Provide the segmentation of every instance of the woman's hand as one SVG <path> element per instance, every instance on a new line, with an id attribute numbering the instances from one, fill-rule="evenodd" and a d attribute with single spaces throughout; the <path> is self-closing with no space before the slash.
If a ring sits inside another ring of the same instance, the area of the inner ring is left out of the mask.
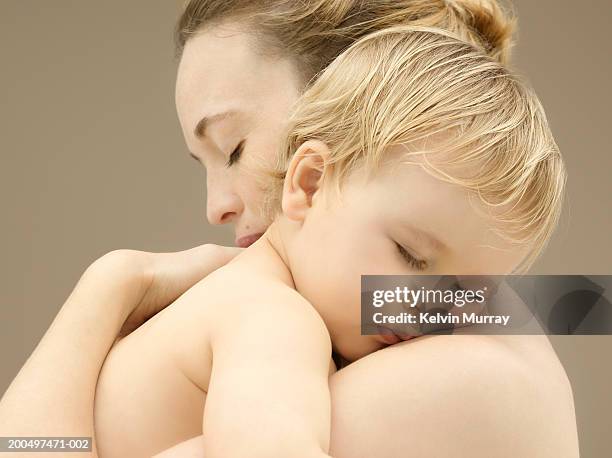
<path id="1" fill-rule="evenodd" d="M 171 303 L 197 282 L 228 262 L 241 252 L 242 248 L 228 247 L 206 244 L 185 251 L 169 253 L 153 253 L 130 250 L 120 250 L 109 253 L 96 261 L 89 269 L 93 275 L 107 279 L 109 283 L 125 284 L 120 278 L 132 278 L 131 285 L 134 290 L 129 300 L 123 302 L 127 316 L 118 336 L 122 337 L 130 333 L 151 317 Z"/>

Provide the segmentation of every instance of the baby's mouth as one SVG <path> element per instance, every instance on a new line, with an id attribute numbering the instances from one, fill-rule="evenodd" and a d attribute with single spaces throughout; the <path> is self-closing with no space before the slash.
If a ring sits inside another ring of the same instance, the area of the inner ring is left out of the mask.
<path id="1" fill-rule="evenodd" d="M 378 331 L 378 335 L 383 342 L 389 345 L 393 345 L 402 341 L 406 341 L 416 337 L 411 335 L 406 334 L 398 333 L 388 328 L 380 326 L 377 326 Z"/>

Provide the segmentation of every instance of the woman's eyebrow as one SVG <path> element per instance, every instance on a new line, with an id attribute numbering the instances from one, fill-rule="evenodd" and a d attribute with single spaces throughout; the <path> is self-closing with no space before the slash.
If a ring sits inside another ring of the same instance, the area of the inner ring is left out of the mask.
<path id="1" fill-rule="evenodd" d="M 212 124 L 226 118 L 237 115 L 237 111 L 233 110 L 227 110 L 211 115 L 204 116 L 199 120 L 194 129 L 194 134 L 197 139 L 203 139 L 206 135 L 206 129 Z"/>

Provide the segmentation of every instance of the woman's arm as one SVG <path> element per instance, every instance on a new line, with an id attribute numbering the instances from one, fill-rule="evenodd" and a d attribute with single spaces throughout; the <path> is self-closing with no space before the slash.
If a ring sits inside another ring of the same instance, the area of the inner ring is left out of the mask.
<path id="1" fill-rule="evenodd" d="M 85 272 L 41 341 L 11 384 L 0 402 L 0 436 L 93 436 L 93 398 L 97 377 L 105 357 L 129 313 L 129 307 L 142 296 L 146 286 L 137 263 L 125 252 L 112 252 L 92 264 Z"/>
<path id="2" fill-rule="evenodd" d="M 93 436 L 93 405 L 96 382 L 105 357 L 120 332 L 126 333 L 170 303 L 196 282 L 233 257 L 238 250 L 205 245 L 184 252 L 155 254 L 126 250 L 112 252 L 93 263 L 86 271 L 47 332 L 0 401 L 0 436 Z"/>

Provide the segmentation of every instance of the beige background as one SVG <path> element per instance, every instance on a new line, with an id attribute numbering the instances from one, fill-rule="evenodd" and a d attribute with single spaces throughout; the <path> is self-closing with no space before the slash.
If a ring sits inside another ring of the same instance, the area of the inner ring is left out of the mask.
<path id="1" fill-rule="evenodd" d="M 4 391 L 41 336 L 87 264 L 108 250 L 127 247 L 152 251 L 178 250 L 205 242 L 232 243 L 230 230 L 210 227 L 205 221 L 205 188 L 203 171 L 187 156 L 174 111 L 173 92 L 176 63 L 173 56 L 172 29 L 178 12 L 177 1 L 124 0 L 84 1 L 1 0 L 0 5 L 0 193 L 2 216 L 0 279 L 0 394 Z M 612 48 L 609 35 L 612 7 L 607 0 L 580 2 L 565 0 L 518 0 L 514 3 L 520 19 L 519 44 L 515 51 L 515 64 L 531 81 L 541 96 L 570 172 L 568 207 L 561 226 L 549 249 L 534 270 L 538 273 L 589 273 L 612 274 L 611 152 L 609 148 L 611 95 L 609 91 Z M 612 409 L 610 354 L 612 337 L 558 337 L 553 340 L 573 384 L 581 439 L 582 457 L 609 456 Z"/>

